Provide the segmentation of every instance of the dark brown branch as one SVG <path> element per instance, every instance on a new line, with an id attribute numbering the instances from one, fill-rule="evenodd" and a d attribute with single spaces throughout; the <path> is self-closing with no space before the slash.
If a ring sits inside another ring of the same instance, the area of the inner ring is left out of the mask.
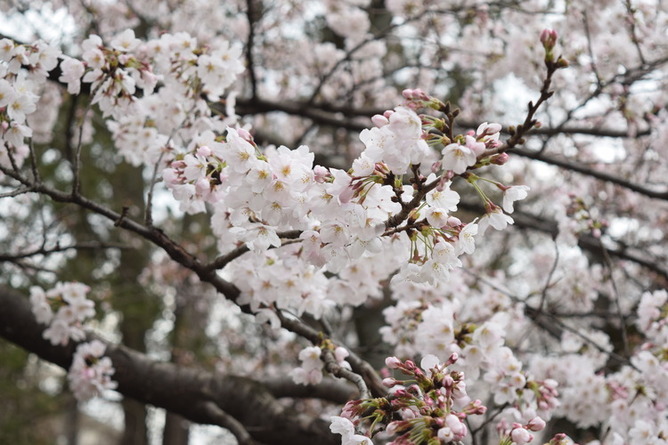
<path id="1" fill-rule="evenodd" d="M 238 98 L 236 111 L 242 115 L 264 114 L 274 112 L 283 112 L 290 115 L 308 118 L 317 124 L 339 128 L 343 128 L 349 131 L 359 132 L 371 125 L 370 117 L 376 114 L 382 114 L 386 110 L 378 108 L 359 108 L 329 105 L 325 103 L 309 104 L 303 102 L 275 101 L 264 99 L 250 99 Z M 602 137 L 619 138 L 629 137 L 629 131 L 593 127 L 589 126 L 570 126 L 568 127 L 542 127 L 532 129 L 531 134 L 536 135 L 553 136 L 559 134 L 575 135 L 579 134 Z M 472 121 L 458 120 L 457 127 L 463 129 L 476 129 L 480 123 Z M 635 133 L 637 137 L 649 135 L 651 131 L 647 128 Z M 502 132 L 509 134 L 509 126 L 504 126 Z M 366 118 L 366 122 L 357 119 Z"/>
<path id="2" fill-rule="evenodd" d="M 112 378 L 118 383 L 118 392 L 137 401 L 166 409 L 197 423 L 220 425 L 226 428 L 242 426 L 255 441 L 276 444 L 333 444 L 337 442 L 328 429 L 327 421 L 297 413 L 281 405 L 261 383 L 244 377 L 218 374 L 153 360 L 141 353 L 126 347 L 107 343 L 106 355 L 110 358 L 116 371 Z M 15 291 L 0 287 L 0 336 L 52 363 L 67 369 L 70 365 L 76 345 L 54 346 L 42 337 L 44 326 L 36 322 L 27 299 Z M 247 437 L 238 429 L 236 437 Z"/>
<path id="3" fill-rule="evenodd" d="M 8 253 L 0 254 L 0 262 L 12 262 L 40 255 L 48 255 L 56 253 L 64 252 L 68 250 L 88 250 L 111 249 L 130 249 L 131 247 L 124 245 L 103 243 L 92 241 L 62 246 L 57 244 L 53 247 L 48 248 L 44 246 L 23 252 L 12 254 Z"/>
<path id="4" fill-rule="evenodd" d="M 248 432 L 241 423 L 221 409 L 218 405 L 211 401 L 206 401 L 201 404 L 201 409 L 211 417 L 216 422 L 216 424 L 227 429 L 233 433 L 239 445 L 252 445 L 256 444 Z"/>
<path id="5" fill-rule="evenodd" d="M 208 271 L 212 271 L 221 269 L 250 250 L 246 244 L 242 244 L 242 245 L 225 254 L 214 259 L 211 263 L 204 266 L 204 269 Z M 281 240 L 289 239 L 290 240 L 296 240 L 301 234 L 301 230 L 292 230 L 288 231 L 276 233 Z M 284 246 L 286 243 L 282 243 Z"/>
<path id="6" fill-rule="evenodd" d="M 660 276 L 665 280 L 668 280 L 668 270 L 661 267 L 661 262 L 649 257 L 643 253 L 637 253 L 620 246 L 616 248 L 610 248 L 606 249 L 608 254 L 620 260 L 624 260 L 638 265 Z M 517 210 L 512 215 L 515 227 L 531 229 L 556 237 L 559 232 L 557 223 L 541 217 Z M 601 249 L 600 240 L 592 236 L 582 235 L 578 238 L 578 244 L 580 248 L 596 255 L 600 255 Z M 485 210 L 481 205 L 468 202 L 460 202 L 458 207 L 463 210 L 479 213 Z"/>
<path id="7" fill-rule="evenodd" d="M 255 26 L 258 19 L 258 15 L 256 9 L 255 0 L 246 0 L 246 17 L 247 15 L 249 29 L 248 34 L 248 38 L 245 50 L 245 56 L 247 64 L 247 71 L 249 76 L 251 88 L 251 98 L 257 98 L 257 78 L 253 55 L 253 50 L 255 38 Z"/>
<path id="8" fill-rule="evenodd" d="M 304 385 L 295 383 L 292 378 L 286 377 L 278 377 L 280 378 L 266 379 L 263 382 L 264 386 L 271 392 L 274 397 L 279 398 L 287 397 L 292 398 L 316 398 L 321 400 L 325 400 L 340 404 L 344 404 L 348 401 L 359 397 L 358 393 L 354 387 L 347 383 L 331 379 L 325 379 L 320 383 L 316 385 Z"/>
<path id="9" fill-rule="evenodd" d="M 370 364 L 362 359 L 352 351 L 349 350 L 349 355 L 346 359 L 351 365 L 353 371 L 361 376 L 371 392 L 372 396 L 376 397 L 385 395 L 388 389 L 382 385 L 382 381 L 376 372 Z M 287 317 L 279 311 L 277 313 L 283 327 L 307 339 L 317 346 L 325 339 L 324 334 L 309 326 L 297 319 Z"/>
<path id="10" fill-rule="evenodd" d="M 567 170 L 576 172 L 607 182 L 621 186 L 630 190 L 648 197 L 657 199 L 668 200 L 668 190 L 655 190 L 623 179 L 611 174 L 595 170 L 581 164 L 545 155 L 541 153 L 526 149 L 514 148 L 508 152 L 523 157 L 540 161 L 545 163 L 563 168 Z"/>

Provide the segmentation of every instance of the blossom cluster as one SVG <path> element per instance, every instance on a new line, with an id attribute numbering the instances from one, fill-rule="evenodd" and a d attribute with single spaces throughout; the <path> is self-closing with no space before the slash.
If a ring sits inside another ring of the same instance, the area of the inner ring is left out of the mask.
<path id="1" fill-rule="evenodd" d="M 115 389 L 118 383 L 110 379 L 115 372 L 110 358 L 105 356 L 106 345 L 97 339 L 93 341 L 79 344 L 73 357 L 72 364 L 68 372 L 68 377 L 69 385 L 78 401 L 85 401 L 100 395 L 106 390 Z"/>
<path id="2" fill-rule="evenodd" d="M 486 408 L 480 400 L 471 400 L 466 391 L 466 385 L 463 373 L 448 368 L 457 361 L 457 355 L 453 354 L 446 362 L 441 362 L 435 355 L 427 355 L 423 358 L 419 367 L 413 362 L 409 360 L 402 362 L 395 357 L 387 358 L 386 363 L 389 369 L 397 370 L 410 377 L 403 381 L 389 376 L 382 382 L 391 390 L 388 396 L 379 398 L 351 401 L 346 404 L 340 416 L 333 417 L 330 429 L 335 433 L 342 435 L 342 444 L 363 443 L 364 437 L 370 445 L 371 438 L 378 434 L 392 440 L 389 444 L 426 443 L 446 444 L 459 442 L 469 434 L 465 421 L 469 416 L 485 414 Z M 355 434 L 355 430 L 363 431 L 365 435 Z"/>
<path id="3" fill-rule="evenodd" d="M 8 167 L 12 165 L 21 166 L 30 151 L 24 140 L 32 136 L 33 132 L 26 118 L 35 111 L 40 98 L 39 91 L 41 85 L 46 79 L 50 70 L 57 66 L 60 51 L 42 41 L 38 41 L 31 45 L 18 44 L 9 39 L 0 39 L 0 166 Z"/>
<path id="4" fill-rule="evenodd" d="M 506 336 L 512 335 L 513 324 L 522 325 L 521 319 L 510 319 L 508 312 L 513 310 L 507 302 L 490 300 L 489 304 L 506 310 L 490 315 L 479 311 L 471 312 L 473 308 L 455 298 L 442 301 L 432 296 L 433 300 L 427 305 L 424 300 L 402 301 L 384 311 L 388 325 L 380 329 L 385 341 L 397 346 L 397 351 L 407 354 L 417 351 L 421 354 L 456 355 L 459 359 L 450 365 L 451 369 L 464 372 L 470 380 L 476 382 L 471 392 L 482 398 L 485 393 L 493 395 L 492 399 L 496 405 L 505 407 L 499 419 L 517 423 L 518 421 L 526 423 L 538 416 L 548 421 L 560 405 L 557 392 L 558 382 L 553 379 L 545 377 L 539 379 L 523 367 L 523 363 L 509 346 Z"/>
<path id="5" fill-rule="evenodd" d="M 459 176 L 480 191 L 470 170 L 502 161 L 503 155 L 486 156 L 484 151 L 498 147 L 500 124 L 483 124 L 475 132 L 449 137 L 442 133 L 453 121 L 415 113 L 421 106 L 448 113 L 446 105 L 418 90 L 405 91 L 406 103 L 373 118 L 376 127 L 363 131 L 359 138 L 366 147 L 348 171 L 312 165 L 315 157 L 306 145 L 292 151 L 286 147 L 260 149 L 246 129 L 228 126 L 235 121 L 233 109 L 227 118 L 214 117 L 204 97 L 217 101 L 243 69 L 240 48 L 222 40 L 216 48 L 199 46 L 196 39 L 184 33 L 169 34 L 144 42 L 128 30 L 114 36 L 107 45 L 96 34 L 83 41 L 81 60 L 65 56 L 46 44 L 18 45 L 5 38 L 2 57 L 6 134 L 12 141 L 12 160 L 4 163 L 21 165 L 20 151 L 28 152 L 22 138 L 30 135 L 24 117 L 36 110 L 37 92 L 60 57 L 61 80 L 71 94 L 80 94 L 83 83 L 89 85 L 93 103 L 103 112 L 120 153 L 130 162 L 152 166 L 168 152 L 172 160 L 162 176 L 185 212 L 202 212 L 208 203 L 213 207 L 212 227 L 219 240 L 219 250 L 225 255 L 243 244 L 253 252 L 228 267 L 227 273 L 239 274 L 262 262 L 281 277 L 300 270 L 310 279 L 291 280 L 285 301 L 276 300 L 276 286 L 264 287 L 268 280 L 249 280 L 243 296 L 257 311 L 272 306 L 321 316 L 332 304 L 325 296 L 329 283 L 324 273 L 340 274 L 334 284 L 354 287 L 355 283 L 344 277 L 360 276 L 361 259 L 378 255 L 389 246 L 399 254 L 371 273 L 381 279 L 400 269 L 399 277 L 419 282 L 447 282 L 449 271 L 461 265 L 460 255 L 474 252 L 476 234 L 490 225 L 500 230 L 511 222 L 512 200 L 524 198 L 527 193 L 505 192 L 503 210 L 482 194 L 487 213 L 478 221 L 466 223 L 453 216 L 460 195 L 450 187 Z M 284 245 L 284 234 L 296 231 L 301 244 L 267 257 L 266 250 Z M 10 128 L 26 128 L 18 139 L 9 137 Z M 157 105 L 166 102 L 174 104 L 173 110 Z M 360 296 L 350 301 L 361 302 Z"/>
<path id="6" fill-rule="evenodd" d="M 126 30 L 105 45 L 101 37 L 92 36 L 84 42 L 81 60 L 62 56 L 60 80 L 71 94 L 80 94 L 83 84 L 89 84 L 92 99 L 105 116 L 119 151 L 129 162 L 162 170 L 163 181 L 185 213 L 211 212 L 211 224 L 225 268 L 220 273 L 240 288 L 239 304 L 248 304 L 259 318 L 280 326 L 275 310 L 320 318 L 337 304 L 359 306 L 372 297 L 380 297 L 387 282 L 399 303 L 385 312 L 390 325 L 382 330 L 386 341 L 411 355 L 423 355 L 422 370 L 410 361 L 388 360 L 388 366 L 410 375 L 416 382 L 387 379 L 389 397 L 349 403 L 332 428 L 347 443 L 370 442 L 382 423 L 397 444 L 433 440 L 443 444 L 466 438 L 468 416 L 485 413 L 484 407 L 468 395 L 490 392 L 496 405 L 503 407 L 498 428 L 501 439 L 526 444 L 558 407 L 556 386 L 567 378 L 535 364 L 530 372 L 511 347 L 513 324 L 526 322 L 517 307 L 505 301 L 488 301 L 490 307 L 503 309 L 495 316 L 453 297 L 457 291 L 473 292 L 454 270 L 463 266 L 462 256 L 473 254 L 489 226 L 500 231 L 513 222 L 514 203 L 528 196 L 528 186 L 505 185 L 489 172 L 508 160 L 500 139 L 501 125 L 486 122 L 463 134 L 454 134 L 456 111 L 420 90 L 404 90 L 405 103 L 372 118 L 375 127 L 362 131 L 359 138 L 364 148 L 348 171 L 314 165 L 315 157 L 310 148 L 259 147 L 248 128 L 239 126 L 234 117 L 233 94 L 226 98 L 226 117 L 213 116 L 209 101 L 218 101 L 242 71 L 241 50 L 225 41 L 216 46 L 201 46 L 186 33 L 166 34 L 145 43 Z M 5 138 L 17 153 L 26 135 L 20 130 L 38 97 L 20 97 L 22 82 L 38 77 L 40 65 L 52 66 L 53 51 L 12 44 L 4 58 L 0 96 L 10 98 L 0 108 Z M 630 381 L 659 392 L 647 397 L 649 401 L 662 400 L 664 368 L 655 344 L 633 357 L 634 368 L 647 370 L 646 382 L 629 367 L 607 379 L 595 373 L 596 366 L 583 367 L 582 378 L 564 389 L 573 401 L 577 391 L 592 392 L 591 401 L 602 401 L 614 389 L 619 400 L 618 417 L 637 408 L 630 396 Z M 74 290 L 33 291 L 33 309 L 39 321 L 51 324 L 44 334 L 54 344 L 84 339 L 81 323 L 94 315 L 91 301 L 71 296 Z M 69 379 L 78 398 L 84 399 L 113 386 L 111 362 L 104 355 L 103 343 L 80 345 Z M 296 383 L 317 384 L 323 377 L 322 347 L 313 345 L 300 351 L 301 366 L 291 372 Z M 642 419 L 627 415 L 628 437 L 660 436 L 665 427 L 658 416 Z M 464 221 L 456 215 L 460 204 L 460 188 L 469 187 L 480 199 L 484 213 Z M 579 418 L 579 422 L 601 422 L 603 410 Z M 346 349 L 333 350 L 338 365 L 346 367 Z M 660 325 L 649 302 L 645 324 Z M 544 35 L 546 50 L 553 51 L 556 33 Z M 577 417 L 582 408 L 568 406 L 564 414 Z M 23 135 L 12 142 L 8 132 L 15 127 Z M 335 18 L 331 19 L 334 32 L 344 32 Z M 477 386 L 467 390 L 464 375 Z M 443 364 L 431 353 L 451 358 Z"/>
<path id="7" fill-rule="evenodd" d="M 53 344 L 66 345 L 70 340 L 79 341 L 84 339 L 83 323 L 95 315 L 94 303 L 86 297 L 90 288 L 82 283 L 74 282 L 58 283 L 47 291 L 37 286 L 30 287 L 30 300 L 33 312 L 38 322 L 49 326 L 43 331 L 43 336 Z"/>
<path id="8" fill-rule="evenodd" d="M 67 345 L 70 340 L 77 342 L 85 339 L 84 323 L 95 315 L 94 302 L 85 297 L 91 288 L 81 283 L 75 282 L 58 283 L 52 288 L 46 291 L 36 285 L 30 288 L 30 299 L 33 313 L 37 321 L 48 326 L 43 332 L 43 337 L 55 345 Z M 114 389 L 118 384 L 110 379 L 115 372 L 109 358 L 104 356 L 106 345 L 97 339 L 92 341 L 78 344 L 68 375 L 69 384 L 76 398 L 82 402 L 100 394 L 104 389 Z"/>
<path id="9" fill-rule="evenodd" d="M 438 155 L 438 149 L 446 153 L 442 140 L 427 142 L 434 127 L 444 128 L 445 121 L 417 113 L 412 89 L 405 104 L 373 118 L 376 127 L 362 132 L 360 138 L 366 147 L 348 171 L 314 165 L 314 155 L 305 145 L 293 150 L 283 146 L 260 149 L 246 129 L 227 127 L 224 133 L 205 131 L 192 140 L 185 152 L 177 154 L 163 174 L 164 181 L 185 212 L 196 213 L 212 209 L 211 222 L 221 253 L 228 254 L 243 245 L 253 255 L 242 255 L 223 271 L 231 278 L 240 277 L 241 301 L 250 304 L 256 311 L 273 306 L 319 317 L 327 310 L 337 292 L 327 292 L 333 285 L 355 287 L 349 278 L 370 273 L 382 280 L 398 270 L 397 278 L 418 282 L 447 282 L 450 270 L 461 266 L 460 255 L 473 253 L 479 225 L 502 229 L 512 221 L 513 202 L 527 196 L 527 187 L 507 187 L 497 182 L 495 188 L 503 191 L 503 208 L 494 204 L 476 183 L 472 175 Z M 490 165 L 484 151 L 498 146 L 500 125 L 483 123 L 476 132 L 459 136 L 449 146 L 474 147 L 475 162 L 469 162 L 464 170 Z M 464 222 L 453 216 L 461 196 L 451 188 L 455 177 L 462 177 L 478 191 L 488 211 L 479 221 Z M 430 99 L 420 103 L 442 110 L 445 105 L 423 93 L 419 94 Z M 352 298 L 344 303 L 361 303 L 364 299 Z M 334 280 L 325 278 L 325 273 L 337 274 Z M 384 255 L 389 249 L 398 255 Z"/>
<path id="10" fill-rule="evenodd" d="M 93 35 L 83 43 L 83 60 L 64 59 L 63 74 L 59 80 L 67 83 L 69 92 L 77 92 L 81 82 L 90 83 L 94 101 L 105 114 L 111 114 L 113 118 L 106 123 L 114 136 L 116 147 L 128 161 L 136 165 L 143 163 L 151 165 L 159 161 L 162 152 L 178 141 L 191 139 L 197 132 L 187 129 L 220 128 L 222 120 L 213 116 L 207 101 L 217 101 L 243 70 L 240 47 L 231 45 L 223 39 L 214 48 L 200 46 L 195 38 L 186 33 L 164 33 L 158 38 L 145 41 L 136 38 L 132 30 L 127 30 L 115 36 L 106 46 L 99 36 Z M 169 108 L 160 104 L 170 103 Z"/>

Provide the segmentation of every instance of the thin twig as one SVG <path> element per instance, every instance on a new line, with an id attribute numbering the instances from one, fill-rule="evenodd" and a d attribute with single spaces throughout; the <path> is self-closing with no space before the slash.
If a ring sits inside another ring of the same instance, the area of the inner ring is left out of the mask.
<path id="1" fill-rule="evenodd" d="M 620 296 L 613 274 L 612 262 L 609 253 L 601 241 L 600 245 L 604 260 L 609 274 L 609 278 L 613 291 L 614 295 L 613 299 L 620 325 L 621 332 L 624 351 L 625 356 L 629 357 L 630 355 L 628 336 L 625 317 L 623 315 L 620 303 Z"/>
<path id="2" fill-rule="evenodd" d="M 255 445 L 256 443 L 251 436 L 242 423 L 221 409 L 218 405 L 211 401 L 202 402 L 203 410 L 215 424 L 229 430 L 235 437 L 239 445 Z"/>
<path id="3" fill-rule="evenodd" d="M 547 294 L 548 290 L 551 285 L 552 278 L 556 271 L 559 260 L 559 250 L 558 245 L 555 240 L 554 244 L 555 250 L 555 258 L 551 269 L 546 280 L 545 285 L 541 294 L 541 299 L 538 307 L 538 311 L 542 311 L 544 307 L 544 304 L 547 298 Z"/>
<path id="4" fill-rule="evenodd" d="M 364 380 L 361 375 L 355 373 L 350 370 L 343 367 L 338 364 L 334 356 L 334 352 L 329 349 L 323 349 L 321 356 L 325 364 L 325 369 L 330 373 L 336 377 L 343 378 L 356 385 L 360 393 L 359 398 L 362 399 L 367 399 L 371 398 L 371 395 Z"/>
<path id="5" fill-rule="evenodd" d="M 87 116 L 90 111 L 92 106 L 92 102 L 87 105 L 81 118 L 81 124 L 79 130 L 77 146 L 75 152 L 74 156 L 72 160 L 72 170 L 73 178 L 72 195 L 75 196 L 80 195 L 81 191 L 81 180 L 80 175 L 81 157 L 83 138 L 83 126 L 85 122 Z"/>

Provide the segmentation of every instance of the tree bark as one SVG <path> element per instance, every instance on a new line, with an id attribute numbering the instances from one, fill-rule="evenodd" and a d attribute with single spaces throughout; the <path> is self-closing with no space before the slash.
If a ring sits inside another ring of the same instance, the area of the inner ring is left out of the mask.
<path id="1" fill-rule="evenodd" d="M 118 392 L 143 404 L 150 404 L 178 414 L 195 423 L 219 425 L 228 428 L 242 428 L 249 436 L 238 441 L 243 444 L 268 443 L 279 445 L 320 444 L 325 445 L 338 443 L 337 437 L 329 432 L 328 422 L 315 416 L 298 413 L 280 404 L 263 384 L 245 377 L 211 373 L 150 359 L 146 355 L 121 345 L 107 344 L 106 354 L 111 360 L 116 371 L 112 378 L 118 383 Z M 0 336 L 52 363 L 68 370 L 77 344 L 71 343 L 66 346 L 53 345 L 42 337 L 44 326 L 37 323 L 31 311 L 29 303 L 23 295 L 11 289 L 0 288 Z"/>

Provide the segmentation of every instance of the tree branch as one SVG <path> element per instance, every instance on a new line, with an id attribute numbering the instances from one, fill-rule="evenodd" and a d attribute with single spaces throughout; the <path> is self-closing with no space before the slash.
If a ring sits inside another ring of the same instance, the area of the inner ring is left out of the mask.
<path id="1" fill-rule="evenodd" d="M 544 155 L 541 153 L 526 149 L 514 148 L 508 152 L 523 157 L 540 161 L 545 163 L 563 168 L 567 170 L 577 172 L 607 182 L 618 185 L 645 196 L 652 198 L 664 200 L 668 200 L 668 190 L 655 190 L 623 179 L 608 173 L 595 170 L 580 164 L 563 159 Z"/>
<path id="2" fill-rule="evenodd" d="M 127 397 L 174 412 L 196 423 L 210 424 L 236 429 L 233 433 L 245 443 L 261 442 L 276 444 L 336 444 L 335 438 L 329 431 L 327 421 L 297 413 L 281 405 L 261 383 L 244 377 L 218 374 L 156 361 L 143 354 L 124 346 L 107 343 L 106 355 L 110 358 L 116 371 L 112 378 L 119 383 L 117 391 Z M 48 361 L 66 369 L 70 366 L 76 345 L 54 346 L 42 337 L 44 326 L 36 322 L 26 297 L 13 290 L 0 287 L 0 336 Z M 243 435 L 242 428 L 248 432 L 248 436 Z"/>
<path id="3" fill-rule="evenodd" d="M 606 248 L 607 253 L 611 256 L 616 258 L 634 263 L 660 276 L 668 282 L 668 270 L 661 267 L 661 261 L 648 257 L 646 253 L 637 253 L 622 247 L 615 248 Z M 528 213 L 517 210 L 512 215 L 514 222 L 514 226 L 521 228 L 526 228 L 538 231 L 554 237 L 558 236 L 559 230 L 556 222 Z M 591 236 L 581 235 L 578 239 L 578 246 L 582 249 L 592 253 L 598 256 L 601 252 L 601 247 L 600 240 Z M 483 207 L 481 205 L 463 201 L 458 204 L 459 209 L 479 213 L 483 211 Z"/>

